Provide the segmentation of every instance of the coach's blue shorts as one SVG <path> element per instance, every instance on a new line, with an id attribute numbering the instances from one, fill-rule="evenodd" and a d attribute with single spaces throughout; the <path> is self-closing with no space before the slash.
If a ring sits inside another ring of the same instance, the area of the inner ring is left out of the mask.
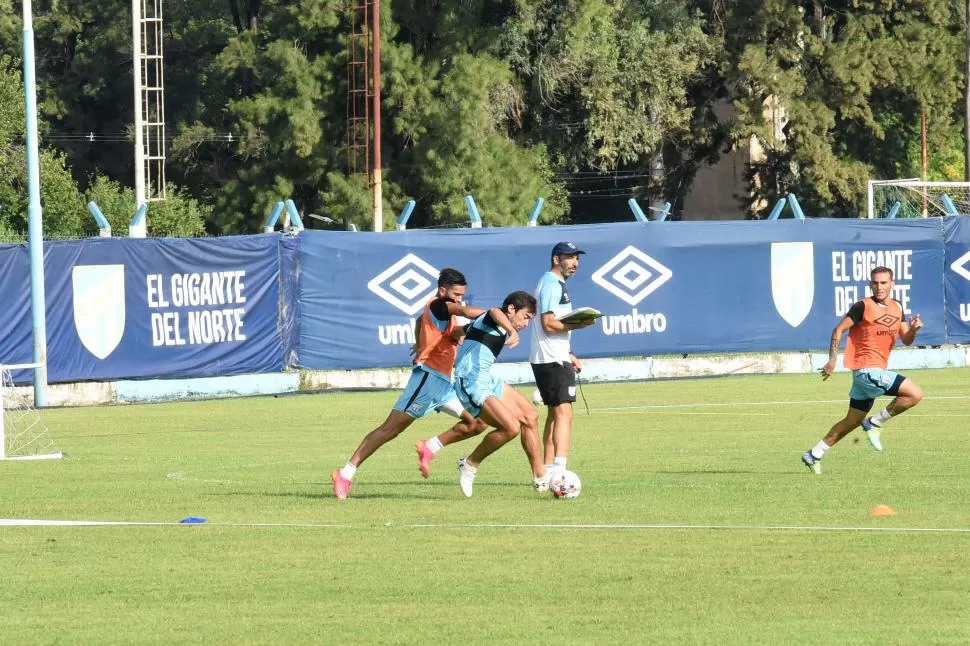
<path id="1" fill-rule="evenodd" d="M 456 399 L 456 395 L 452 383 L 444 377 L 426 370 L 417 365 L 413 370 L 406 387 L 394 406 L 393 409 L 404 413 L 416 419 L 420 418 L 432 412 L 436 412 L 449 402 Z"/>
<path id="2" fill-rule="evenodd" d="M 484 374 L 477 379 L 461 378 L 455 378 L 454 387 L 459 400 L 467 411 L 474 417 L 478 417 L 484 401 L 491 396 L 502 398 L 504 383 L 497 377 L 490 374 Z"/>
<path id="3" fill-rule="evenodd" d="M 897 396 L 899 386 L 905 378 L 896 372 L 877 368 L 866 368 L 853 371 L 852 387 L 849 394 L 851 400 L 871 400 L 883 395 Z"/>

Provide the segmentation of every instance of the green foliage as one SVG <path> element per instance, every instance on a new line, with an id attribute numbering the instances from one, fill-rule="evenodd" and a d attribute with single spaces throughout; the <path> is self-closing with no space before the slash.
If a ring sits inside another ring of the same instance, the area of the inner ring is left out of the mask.
<path id="1" fill-rule="evenodd" d="M 167 200 L 150 202 L 147 214 L 148 235 L 155 237 L 190 237 L 202 235 L 205 231 L 204 225 L 205 217 L 204 210 L 198 201 L 185 194 L 183 190 L 171 184 L 167 187 Z M 86 194 L 87 201 L 95 201 L 111 226 L 113 235 L 120 236 L 127 236 L 129 224 L 134 214 L 135 195 L 133 189 L 121 186 L 113 180 L 99 176 L 92 180 Z M 98 227 L 91 217 L 86 224 L 87 233 L 95 235 Z"/>
<path id="2" fill-rule="evenodd" d="M 329 190 L 322 195 L 321 203 L 323 212 L 335 221 L 334 227 L 344 229 L 350 224 L 354 224 L 358 230 L 370 230 L 373 226 L 373 192 L 370 187 L 369 178 L 363 174 L 346 175 L 337 172 L 328 174 L 327 183 Z M 382 230 L 394 230 L 398 214 L 408 200 L 398 185 L 384 177 L 382 184 Z M 306 225 L 321 226 L 317 223 L 303 223 Z"/>
<path id="3" fill-rule="evenodd" d="M 809 211 L 821 215 L 857 216 L 864 206 L 866 180 L 880 174 L 891 177 L 915 176 L 911 153 L 919 148 L 919 115 L 925 110 L 933 142 L 952 141 L 955 128 L 952 116 L 961 96 L 963 80 L 960 62 L 964 54 L 963 19 L 956 6 L 943 0 L 916 2 L 865 2 L 793 3 L 782 0 L 737 3 L 725 24 L 728 76 L 742 92 L 736 103 L 739 115 L 735 136 L 740 142 L 754 134 L 769 147 L 765 161 L 752 170 L 752 187 L 757 195 L 768 198 L 791 191 L 799 195 Z M 787 120 L 782 141 L 778 139 L 764 105 L 774 99 L 785 109 Z M 952 143 L 937 148 L 939 160 L 936 167 L 946 175 L 954 175 Z M 902 126 L 887 132 L 886 125 Z"/>
<path id="4" fill-rule="evenodd" d="M 167 184 L 166 200 L 150 202 L 148 216 L 148 235 L 158 237 L 191 237 L 203 235 L 205 231 L 205 219 L 208 208 L 175 184 Z"/>
<path id="5" fill-rule="evenodd" d="M 496 225 L 523 225 L 537 196 L 547 196 L 546 217 L 555 221 L 565 210 L 565 203 L 552 181 L 552 170 L 543 146 L 519 146 L 504 132 L 509 113 L 515 100 L 511 85 L 511 74 L 501 62 L 487 55 L 476 56 L 460 55 L 449 61 L 433 91 L 434 99 L 426 108 L 423 125 L 414 139 L 409 171 L 418 181 L 418 193 L 423 196 L 419 205 L 430 213 L 429 222 L 439 224 L 468 221 L 464 198 L 468 194 L 475 196 L 486 223 Z"/>
<path id="6" fill-rule="evenodd" d="M 17 61 L 9 56 L 0 56 L 0 222 L 6 232 L 24 234 L 27 230 L 28 196 L 27 157 L 23 137 L 25 118 L 23 86 Z M 43 147 L 39 154 L 40 196 L 43 213 L 43 233 L 49 237 L 72 237 L 82 234 L 81 217 L 84 203 L 67 166 L 63 153 Z"/>
<path id="7" fill-rule="evenodd" d="M 383 0 L 382 5 L 382 155 L 386 226 L 411 195 L 418 203 L 411 225 L 432 226 L 466 222 L 463 195 L 475 195 L 489 224 L 522 224 L 537 196 L 546 198 L 543 221 L 568 221 L 587 213 L 628 218 L 624 202 L 629 195 L 678 202 L 691 188 L 695 172 L 734 144 L 745 149 L 754 136 L 766 150 L 748 169 L 753 197 L 743 196 L 744 207 L 794 191 L 811 214 L 853 216 L 860 212 L 866 179 L 920 175 L 920 114 L 927 112 L 930 179 L 960 179 L 962 172 L 964 18 L 961 5 L 945 0 L 734 0 Z M 227 3 L 176 3 L 165 8 L 165 65 L 169 179 L 204 210 L 210 232 L 255 232 L 276 201 L 292 197 L 304 213 L 319 212 L 360 227 L 371 222 L 368 177 L 351 175 L 348 146 L 348 48 L 353 16 L 339 0 L 232 0 Z M 132 181 L 130 24 L 127 4 L 104 1 L 62 0 L 34 10 L 44 139 L 66 155 L 71 174 L 84 190 L 101 175 L 127 187 Z M 0 54 L 19 55 L 19 21 L 12 0 L 0 0 Z M 19 133 L 18 114 L 0 106 L 0 132 Z M 188 222 L 163 226 L 166 231 L 196 230 L 191 207 L 176 207 Z M 623 199 L 579 201 L 601 186 Z M 785 111 L 779 125 L 766 115 L 766 102 Z M 80 137 L 90 131 L 102 137 L 93 143 Z"/>

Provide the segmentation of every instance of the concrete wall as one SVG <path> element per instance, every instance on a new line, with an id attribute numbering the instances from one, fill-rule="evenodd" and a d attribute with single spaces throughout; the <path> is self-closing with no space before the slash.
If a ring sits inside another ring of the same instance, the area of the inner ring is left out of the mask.
<path id="1" fill-rule="evenodd" d="M 336 389 L 402 389 L 410 374 L 410 368 L 333 371 L 309 371 L 176 380 L 127 380 L 111 382 L 58 384 L 49 387 L 48 401 L 51 406 L 73 406 L 153 402 L 277 394 Z M 743 374 L 803 374 L 816 372 L 826 363 L 827 355 L 819 352 L 792 353 L 705 355 L 682 357 L 651 357 L 639 359 L 591 359 L 584 362 L 583 381 L 589 383 L 676 378 L 723 376 Z M 891 356 L 890 369 L 903 370 L 970 366 L 970 347 L 946 346 L 938 348 L 903 348 L 895 350 Z M 507 384 L 533 384 L 531 368 L 527 363 L 496 364 L 495 371 Z M 19 387 L 18 392 L 32 397 L 32 387 Z M 838 370 L 845 370 L 839 362 Z"/>

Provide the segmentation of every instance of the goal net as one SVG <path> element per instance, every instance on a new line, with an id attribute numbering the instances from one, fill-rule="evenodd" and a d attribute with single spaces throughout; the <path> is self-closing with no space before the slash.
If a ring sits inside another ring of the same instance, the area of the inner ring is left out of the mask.
<path id="1" fill-rule="evenodd" d="M 929 217 L 948 215 L 970 215 L 970 183 L 962 182 L 926 182 L 911 179 L 901 180 L 868 181 L 868 218 L 906 218 Z"/>
<path id="2" fill-rule="evenodd" d="M 63 457 L 62 453 L 58 450 L 48 429 L 43 423 L 37 411 L 33 406 L 33 400 L 28 388 L 15 386 L 13 378 L 15 372 L 36 368 L 36 364 L 12 365 L 0 366 L 0 442 L 0 460 L 22 460 L 55 459 Z"/>

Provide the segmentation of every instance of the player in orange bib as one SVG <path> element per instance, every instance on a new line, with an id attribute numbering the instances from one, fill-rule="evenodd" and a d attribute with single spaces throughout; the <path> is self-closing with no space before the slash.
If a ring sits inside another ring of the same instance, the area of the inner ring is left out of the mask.
<path id="1" fill-rule="evenodd" d="M 434 412 L 444 412 L 459 418 L 459 422 L 443 433 L 427 441 L 418 441 L 416 446 L 421 474 L 427 479 L 433 455 L 443 446 L 481 433 L 486 427 L 485 423 L 475 419 L 464 409 L 452 386 L 452 374 L 458 346 L 465 330 L 457 323 L 456 316 L 473 319 L 489 311 L 503 328 L 512 332 L 506 341 L 511 347 L 518 343 L 518 336 L 505 314 L 498 307 L 487 310 L 462 303 L 467 287 L 465 276 L 454 268 L 445 268 L 439 274 L 437 295 L 425 305 L 423 314 L 416 323 L 416 335 L 414 367 L 407 385 L 384 422 L 365 436 L 345 466 L 332 471 L 333 492 L 337 499 L 346 499 L 358 467 L 379 448 L 396 437 L 416 420 Z"/>
<path id="2" fill-rule="evenodd" d="M 890 297 L 894 284 L 892 270 L 886 267 L 876 267 L 871 271 L 870 284 L 872 296 L 855 303 L 846 315 L 833 330 L 828 361 L 821 370 L 823 381 L 834 372 L 842 334 L 849 330 L 843 360 L 845 367 L 854 371 L 848 411 L 843 419 L 837 422 L 820 442 L 802 456 L 802 461 L 814 474 L 821 475 L 821 460 L 827 450 L 858 426 L 863 427 L 870 445 L 877 451 L 883 451 L 880 430 L 891 418 L 915 406 L 923 397 L 922 389 L 910 379 L 887 369 L 889 357 L 898 336 L 906 345 L 911 345 L 923 324 L 918 313 L 907 323 L 900 303 Z M 876 398 L 882 395 L 894 396 L 893 400 L 876 415 L 866 418 Z"/>

